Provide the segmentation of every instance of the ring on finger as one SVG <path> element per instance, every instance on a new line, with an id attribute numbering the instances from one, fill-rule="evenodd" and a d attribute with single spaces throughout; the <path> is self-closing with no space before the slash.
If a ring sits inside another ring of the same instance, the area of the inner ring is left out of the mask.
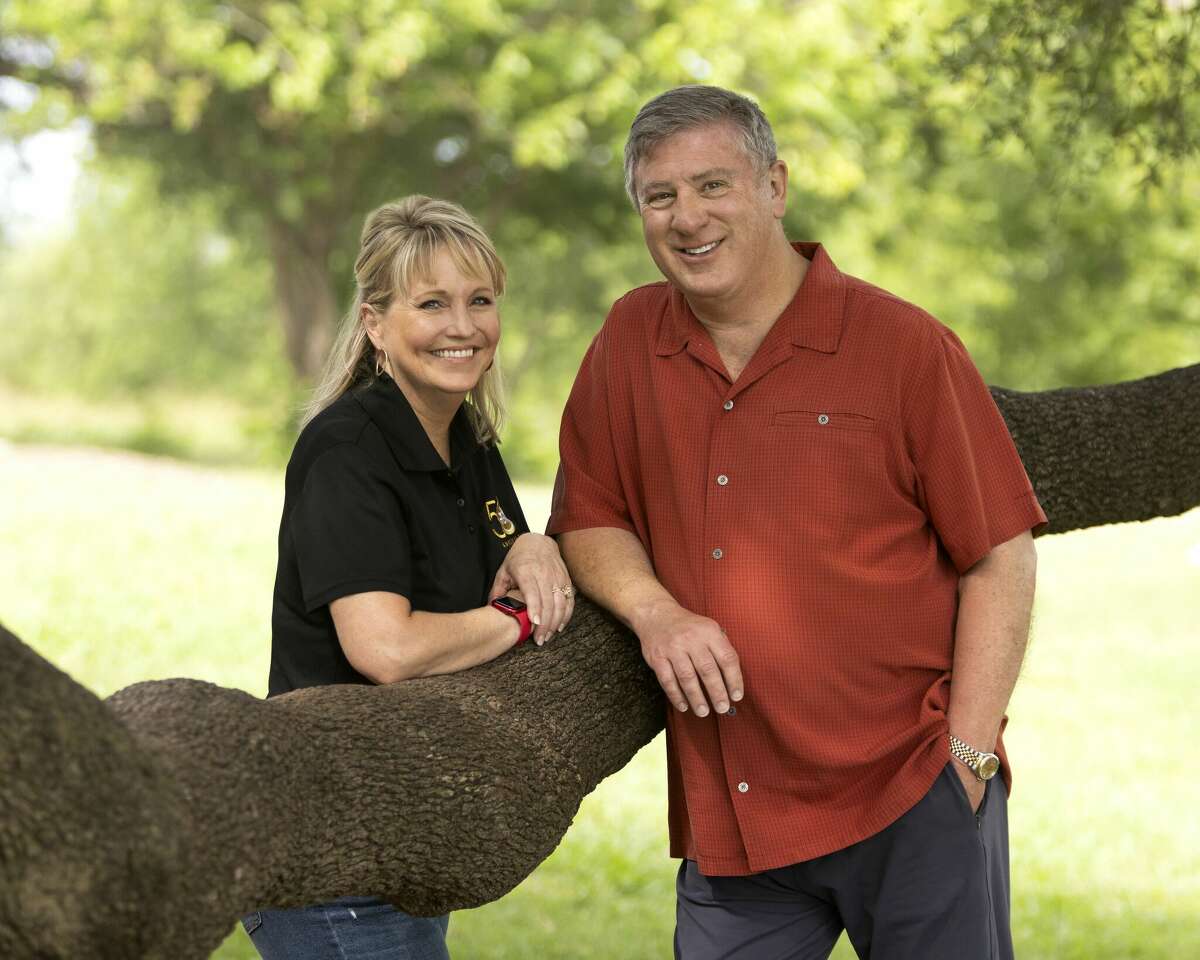
<path id="1" fill-rule="evenodd" d="M 569 599 L 574 595 L 574 588 L 569 584 L 567 585 L 563 585 L 555 586 L 552 592 L 560 594 Z"/>

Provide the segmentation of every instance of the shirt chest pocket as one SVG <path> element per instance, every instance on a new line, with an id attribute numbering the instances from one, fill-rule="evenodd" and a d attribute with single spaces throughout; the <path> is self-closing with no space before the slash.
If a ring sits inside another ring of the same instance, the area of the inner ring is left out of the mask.
<path id="1" fill-rule="evenodd" d="M 848 431 L 858 433 L 875 433 L 877 429 L 877 421 L 872 417 L 859 413 L 834 410 L 781 410 L 774 413 L 773 424 L 778 431 L 819 431 L 827 435 L 839 434 Z"/>
<path id="2" fill-rule="evenodd" d="M 813 531 L 824 539 L 839 540 L 849 532 L 847 528 L 873 522 L 887 500 L 890 483 L 883 423 L 868 415 L 839 408 L 776 411 L 771 420 L 768 464 L 786 502 L 809 518 Z"/>

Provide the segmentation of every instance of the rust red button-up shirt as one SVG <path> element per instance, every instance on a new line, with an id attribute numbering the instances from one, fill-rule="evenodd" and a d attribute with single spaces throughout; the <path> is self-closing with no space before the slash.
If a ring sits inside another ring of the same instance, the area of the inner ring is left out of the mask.
<path id="1" fill-rule="evenodd" d="M 550 533 L 597 527 L 629 529 L 644 543 L 660 581 L 684 607 L 718 621 L 740 656 L 746 696 L 729 715 L 668 712 L 668 753 L 671 853 L 697 860 L 705 875 L 742 875 L 814 858 L 876 834 L 917 802 L 948 760 L 947 720 L 959 576 L 998 544 L 1046 522 L 1006 427 L 981 378 L 956 335 L 913 305 L 839 271 L 818 244 L 795 245 L 812 263 L 799 290 L 737 380 L 732 383 L 710 338 L 679 292 L 664 282 L 640 288 L 619 299 L 586 355 L 564 414 Z"/>

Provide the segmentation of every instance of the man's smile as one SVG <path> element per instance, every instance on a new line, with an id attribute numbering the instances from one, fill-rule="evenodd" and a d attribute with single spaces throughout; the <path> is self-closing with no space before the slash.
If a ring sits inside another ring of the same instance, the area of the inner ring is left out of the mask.
<path id="1" fill-rule="evenodd" d="M 689 257 L 695 257 L 702 256 L 716 249 L 722 241 L 720 240 L 714 240 L 702 245 L 690 247 L 681 247 L 677 250 Z"/>

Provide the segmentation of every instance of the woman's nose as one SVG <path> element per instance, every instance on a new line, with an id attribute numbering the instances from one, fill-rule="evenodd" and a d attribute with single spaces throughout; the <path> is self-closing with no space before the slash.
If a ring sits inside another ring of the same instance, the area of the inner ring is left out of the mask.
<path id="1" fill-rule="evenodd" d="M 455 334 L 464 337 L 472 335 L 475 329 L 475 325 L 468 306 L 464 304 L 452 306 L 450 318 L 449 330 Z"/>

